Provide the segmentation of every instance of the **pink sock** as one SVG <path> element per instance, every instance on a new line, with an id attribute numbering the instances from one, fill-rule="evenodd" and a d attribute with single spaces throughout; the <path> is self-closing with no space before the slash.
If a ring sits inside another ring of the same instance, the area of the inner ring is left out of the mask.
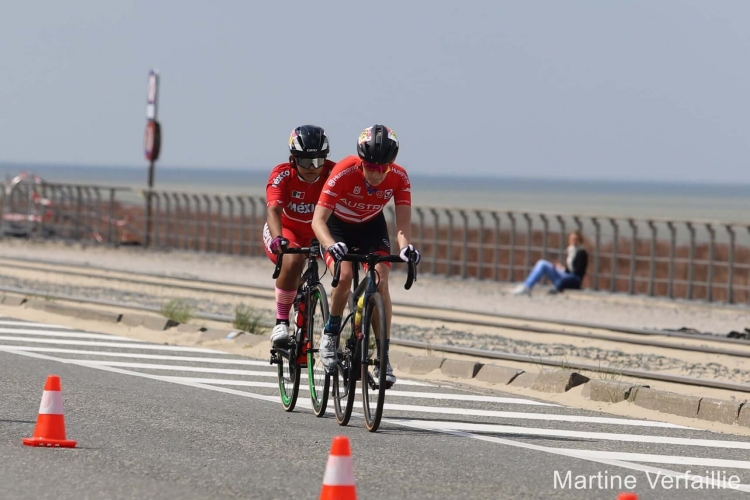
<path id="1" fill-rule="evenodd" d="M 296 290 L 288 291 L 282 290 L 277 287 L 275 289 L 276 302 L 277 316 L 277 320 L 289 321 L 289 312 L 296 296 Z"/>

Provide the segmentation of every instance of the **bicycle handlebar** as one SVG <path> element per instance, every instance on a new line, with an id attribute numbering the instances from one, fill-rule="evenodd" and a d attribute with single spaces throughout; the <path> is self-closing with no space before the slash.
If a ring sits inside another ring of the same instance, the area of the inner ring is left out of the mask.
<path id="1" fill-rule="evenodd" d="M 277 255 L 277 260 L 275 269 L 273 275 L 273 279 L 277 279 L 280 273 L 282 265 L 283 259 L 283 254 L 305 254 L 307 255 L 315 253 L 315 254 L 319 253 L 320 249 L 319 245 L 314 244 L 309 247 L 299 247 L 299 248 L 283 246 L 281 253 Z"/>
<path id="2" fill-rule="evenodd" d="M 343 256 L 341 260 L 335 262 L 334 269 L 334 273 L 331 285 L 334 289 L 338 285 L 340 276 L 340 270 L 341 262 L 347 261 L 349 262 L 366 263 L 369 267 L 373 267 L 380 262 L 403 263 L 408 264 L 406 282 L 404 286 L 406 290 L 410 289 L 417 277 L 416 263 L 413 254 L 410 255 L 408 261 L 404 261 L 397 255 L 392 255 L 384 256 L 379 254 L 371 253 L 369 254 L 347 254 Z"/>

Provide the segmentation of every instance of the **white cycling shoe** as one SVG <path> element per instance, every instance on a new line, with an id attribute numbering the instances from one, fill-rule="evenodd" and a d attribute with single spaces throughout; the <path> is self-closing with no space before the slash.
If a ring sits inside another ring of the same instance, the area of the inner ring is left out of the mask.
<path id="1" fill-rule="evenodd" d="M 271 338 L 272 344 L 284 344 L 289 342 L 292 340 L 289 334 L 289 326 L 283 323 L 275 325 L 272 331 Z"/>
<path id="2" fill-rule="evenodd" d="M 322 363 L 323 364 L 327 374 L 331 375 L 336 373 L 337 361 L 337 335 L 333 335 L 323 331 L 318 353 Z"/>
<path id="3" fill-rule="evenodd" d="M 394 375 L 393 370 L 391 366 L 390 361 L 388 361 L 386 371 L 386 382 L 390 384 L 395 384 L 397 380 L 396 376 Z M 373 372 L 373 376 L 375 384 L 377 385 L 380 377 L 379 366 L 375 366 Z"/>

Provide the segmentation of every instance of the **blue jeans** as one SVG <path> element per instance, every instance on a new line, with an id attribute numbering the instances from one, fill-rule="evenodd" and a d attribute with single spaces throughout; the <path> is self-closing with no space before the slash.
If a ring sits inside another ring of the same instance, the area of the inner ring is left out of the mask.
<path id="1" fill-rule="evenodd" d="M 530 290 L 544 275 L 553 283 L 556 289 L 561 290 L 565 288 L 580 288 L 580 278 L 576 275 L 559 270 L 551 262 L 544 260 L 538 260 L 525 282 L 525 284 Z"/>

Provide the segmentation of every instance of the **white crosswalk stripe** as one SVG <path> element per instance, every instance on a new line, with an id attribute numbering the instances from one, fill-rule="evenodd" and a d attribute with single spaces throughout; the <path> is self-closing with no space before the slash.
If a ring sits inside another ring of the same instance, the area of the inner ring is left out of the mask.
<path id="1" fill-rule="evenodd" d="M 750 446 L 750 440 L 725 436 L 694 428 L 645 419 L 619 418 L 520 397 L 475 393 L 443 383 L 434 383 L 400 378 L 386 396 L 384 425 L 402 426 L 478 440 L 489 446 L 511 446 L 642 471 L 656 471 L 675 476 L 695 467 L 732 470 L 737 474 L 750 469 L 750 460 L 743 459 Z M 266 360 L 249 359 L 210 349 L 159 344 L 92 332 L 83 332 L 63 327 L 3 318 L 0 322 L 0 351 L 83 366 L 113 373 L 223 393 L 228 397 L 241 397 L 279 403 L 277 369 Z M 307 371 L 303 368 L 300 387 L 303 392 L 297 402 L 298 412 L 310 409 Z M 680 470 L 658 469 L 651 465 L 673 466 Z M 571 441 L 586 443 L 567 448 Z M 358 388 L 356 404 L 362 406 Z M 750 482 L 749 472 L 743 479 L 744 483 Z M 739 488 L 750 492 L 750 485 Z M 328 425 L 323 418 L 321 425 Z"/>

